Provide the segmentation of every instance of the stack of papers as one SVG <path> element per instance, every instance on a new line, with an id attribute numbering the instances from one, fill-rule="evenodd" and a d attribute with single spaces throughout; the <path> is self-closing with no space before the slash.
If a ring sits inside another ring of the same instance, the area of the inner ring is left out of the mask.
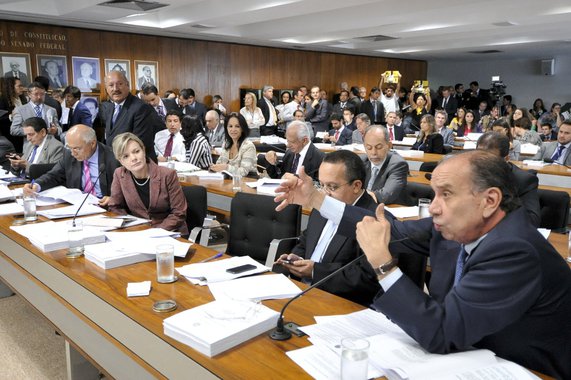
<path id="1" fill-rule="evenodd" d="M 100 244 L 86 245 L 84 253 L 86 259 L 92 262 L 103 269 L 109 269 L 155 259 L 155 254 L 145 254 L 127 249 L 123 246 L 110 242 L 106 243 Z"/>
<path id="2" fill-rule="evenodd" d="M 208 284 L 209 289 L 216 300 L 242 300 L 255 302 L 259 302 L 263 300 L 291 298 L 300 293 L 301 289 L 297 286 L 289 279 L 282 274 L 269 275 L 248 277 L 222 282 L 217 282 Z"/>
<path id="3" fill-rule="evenodd" d="M 183 343 L 210 357 L 217 355 L 275 327 L 279 313 L 263 305 L 249 302 L 229 301 L 221 301 L 217 300 L 182 312 L 163 320 L 164 334 Z"/>
<path id="4" fill-rule="evenodd" d="M 36 213 L 45 217 L 49 219 L 54 219 L 67 218 L 74 217 L 77 213 L 77 216 L 82 216 L 95 214 L 102 213 L 106 212 L 106 210 L 98 206 L 91 204 L 86 203 L 81 206 L 78 204 L 73 204 L 69 206 L 64 207 L 45 210 L 40 210 Z"/>
<path id="5" fill-rule="evenodd" d="M 0 215 L 4 215 L 23 214 L 24 212 L 23 205 L 20 204 L 15 202 L 8 202 L 10 203 L 0 204 Z"/>
<path id="6" fill-rule="evenodd" d="M 281 179 L 262 178 L 254 182 L 246 182 L 246 185 L 251 188 L 256 188 L 258 194 L 261 194 L 274 196 L 276 195 L 275 191 L 281 183 Z"/>
<path id="7" fill-rule="evenodd" d="M 523 164 L 525 165 L 537 167 L 543 167 L 551 164 L 549 163 L 547 163 L 542 160 L 523 160 Z"/>
<path id="8" fill-rule="evenodd" d="M 125 228 L 148 223 L 151 220 L 136 217 L 130 215 L 108 216 L 99 215 L 97 216 L 89 217 L 81 219 L 84 226 L 91 226 L 96 228 L 102 231 L 109 231 L 120 228 Z"/>
<path id="9" fill-rule="evenodd" d="M 3 202 L 16 199 L 15 198 L 15 196 L 13 192 L 9 189 L 7 185 L 0 185 L 0 202 Z"/>
<path id="10" fill-rule="evenodd" d="M 534 155 L 538 152 L 539 148 L 537 145 L 529 143 L 523 143 L 525 144 L 521 144 L 521 148 L 520 152 L 521 154 Z"/>
<path id="11" fill-rule="evenodd" d="M 423 157 L 424 153 L 424 151 L 410 150 L 404 150 L 396 149 L 398 150 L 393 150 L 403 157 L 407 158 L 414 157 Z"/>
<path id="12" fill-rule="evenodd" d="M 29 239 L 32 244 L 45 252 L 50 252 L 55 250 L 64 249 L 69 247 L 68 236 L 68 221 L 58 222 L 49 221 L 42 223 L 36 223 L 9 227 L 21 235 Z M 84 244 L 93 244 L 105 242 L 105 235 L 99 230 L 87 227 L 83 228 Z"/>
<path id="13" fill-rule="evenodd" d="M 130 297 L 142 296 L 146 296 L 150 294 L 151 286 L 151 281 L 142 281 L 144 282 L 132 283 L 128 283 L 127 288 L 127 296 Z"/>
<path id="14" fill-rule="evenodd" d="M 98 204 L 98 198 L 91 194 L 88 195 L 84 193 L 80 190 L 75 188 L 69 188 L 62 186 L 56 186 L 56 187 L 48 189 L 37 194 L 37 200 L 42 200 L 47 202 L 51 204 L 55 201 L 60 201 L 55 203 L 60 203 L 63 201 L 67 202 L 73 205 L 80 205 L 84 200 L 87 195 L 87 198 L 86 204 Z"/>
<path id="15" fill-rule="evenodd" d="M 271 270 L 248 256 L 236 256 L 228 259 L 220 260 L 210 262 L 191 264 L 176 269 L 182 275 L 189 279 L 194 284 L 206 285 L 208 283 L 227 281 L 237 278 L 265 272 Z M 251 270 L 236 274 L 233 274 L 226 271 L 227 269 L 248 264 L 255 266 L 255 268 Z"/>
<path id="16" fill-rule="evenodd" d="M 222 173 L 218 172 L 213 172 L 206 170 L 201 170 L 190 173 L 189 176 L 195 176 L 201 179 L 215 179 L 222 180 L 224 179 L 224 175 Z"/>
<path id="17" fill-rule="evenodd" d="M 260 143 L 273 144 L 286 144 L 287 142 L 287 140 L 278 136 L 274 135 L 271 135 L 267 136 L 261 136 L 260 139 Z"/>
<path id="18" fill-rule="evenodd" d="M 169 164 L 174 164 L 174 169 L 178 172 L 191 172 L 198 171 L 201 169 L 200 168 L 190 163 L 186 162 L 173 161 Z M 168 162 L 159 162 L 159 166 L 168 167 L 169 163 Z"/>

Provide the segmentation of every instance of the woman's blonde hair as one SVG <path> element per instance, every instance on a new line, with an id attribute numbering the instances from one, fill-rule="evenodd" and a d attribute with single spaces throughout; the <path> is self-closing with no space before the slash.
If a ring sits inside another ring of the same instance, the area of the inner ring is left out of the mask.
<path id="1" fill-rule="evenodd" d="M 144 154 L 146 154 L 144 145 L 141 139 L 132 133 L 127 132 L 117 135 L 114 139 L 112 145 L 113 152 L 116 159 L 120 161 L 128 143 L 131 141 L 135 141 L 142 149 Z"/>

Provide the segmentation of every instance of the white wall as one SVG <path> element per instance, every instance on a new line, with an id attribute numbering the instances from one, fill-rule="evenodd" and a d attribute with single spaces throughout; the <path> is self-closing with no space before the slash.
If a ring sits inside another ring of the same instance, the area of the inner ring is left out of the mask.
<path id="1" fill-rule="evenodd" d="M 517 106 L 530 108 L 536 98 L 542 98 L 548 111 L 554 101 L 563 104 L 571 101 L 571 56 L 564 56 L 546 57 L 545 59 L 555 58 L 555 76 L 542 76 L 540 59 L 502 60 L 478 57 L 478 60 L 468 62 L 464 61 L 428 61 L 428 78 L 431 89 L 435 90 L 442 85 L 454 85 L 462 82 L 467 90 L 471 81 L 475 80 L 479 82 L 481 88 L 489 89 L 492 75 L 500 75 L 501 79 L 507 86 L 506 93 L 512 95 L 513 101 Z"/>

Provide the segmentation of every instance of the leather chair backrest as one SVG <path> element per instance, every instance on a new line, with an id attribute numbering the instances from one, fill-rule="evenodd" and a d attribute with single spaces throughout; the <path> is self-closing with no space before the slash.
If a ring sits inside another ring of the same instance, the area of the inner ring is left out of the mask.
<path id="1" fill-rule="evenodd" d="M 45 164 L 34 164 L 30 165 L 29 172 L 29 174 L 30 178 L 35 180 L 52 169 L 55 165 L 55 163 L 49 163 Z"/>
<path id="2" fill-rule="evenodd" d="M 195 227 L 202 227 L 207 213 L 207 192 L 205 187 L 201 186 L 184 186 L 182 187 L 187 203 L 187 215 L 186 220 L 189 232 Z"/>
<path id="3" fill-rule="evenodd" d="M 434 192 L 430 186 L 426 184 L 415 183 L 413 182 L 408 182 L 406 186 L 407 197 L 409 206 L 413 206 L 418 205 L 418 199 L 423 198 L 434 199 Z"/>
<path id="4" fill-rule="evenodd" d="M 570 202 L 570 197 L 567 192 L 542 189 L 538 189 L 538 193 L 540 206 L 540 212 L 541 218 L 540 223 L 540 227 L 555 230 L 565 230 L 568 223 L 569 208 Z"/>

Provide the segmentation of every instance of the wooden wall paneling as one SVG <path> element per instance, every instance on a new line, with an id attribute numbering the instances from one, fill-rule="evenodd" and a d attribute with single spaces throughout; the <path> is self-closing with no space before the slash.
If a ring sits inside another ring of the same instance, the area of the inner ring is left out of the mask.
<path id="1" fill-rule="evenodd" d="M 338 90 L 340 81 L 337 80 L 336 72 L 337 68 L 336 54 L 332 54 L 322 53 L 321 56 L 321 73 L 319 82 L 321 88 L 327 91 L 328 95 L 328 100 L 332 101 L 333 96 Z"/>
<path id="2" fill-rule="evenodd" d="M 321 86 L 321 53 L 315 52 L 301 52 L 302 56 L 297 67 L 303 74 L 301 83 L 298 85 L 306 85 L 309 91 L 313 85 Z"/>
<path id="3" fill-rule="evenodd" d="M 231 52 L 227 45 L 215 42 L 209 42 L 206 55 L 208 62 L 207 61 L 208 79 L 208 89 L 203 99 L 204 102 L 209 108 L 212 104 L 212 96 L 219 94 L 224 100 L 231 99 L 231 62 L 230 58 Z M 223 104 L 228 104 L 226 100 Z"/>
<path id="4" fill-rule="evenodd" d="M 224 103 L 229 111 L 234 112 L 238 112 L 240 108 L 239 89 L 242 88 L 250 87 L 252 82 L 252 77 L 253 75 L 250 66 L 250 51 L 247 46 L 241 45 L 231 45 L 229 49 L 230 51 L 230 94 L 224 98 Z"/>
<path id="5" fill-rule="evenodd" d="M 269 49 L 265 47 L 247 46 L 246 48 L 249 50 L 251 59 L 250 58 L 249 66 L 251 73 L 251 83 L 243 83 L 248 87 L 261 89 L 265 85 L 270 84 L 270 71 L 276 67 L 270 67 Z"/>
<path id="6" fill-rule="evenodd" d="M 204 97 L 209 94 L 208 77 L 209 79 L 208 70 L 209 72 L 208 59 L 208 46 L 209 42 L 203 41 L 192 40 L 190 45 L 182 48 L 186 50 L 186 59 L 184 63 L 186 67 L 187 76 L 183 80 L 183 88 L 191 88 L 195 91 L 197 100 L 202 102 Z"/>
<path id="7" fill-rule="evenodd" d="M 184 40 L 168 38 L 170 39 L 163 38 L 160 42 L 158 48 L 160 60 L 159 61 L 159 72 L 161 76 L 160 90 L 162 96 L 166 90 L 173 90 L 177 92 L 184 87 L 184 79 L 186 66 L 184 62 L 186 53 L 184 47 L 188 45 Z"/>

